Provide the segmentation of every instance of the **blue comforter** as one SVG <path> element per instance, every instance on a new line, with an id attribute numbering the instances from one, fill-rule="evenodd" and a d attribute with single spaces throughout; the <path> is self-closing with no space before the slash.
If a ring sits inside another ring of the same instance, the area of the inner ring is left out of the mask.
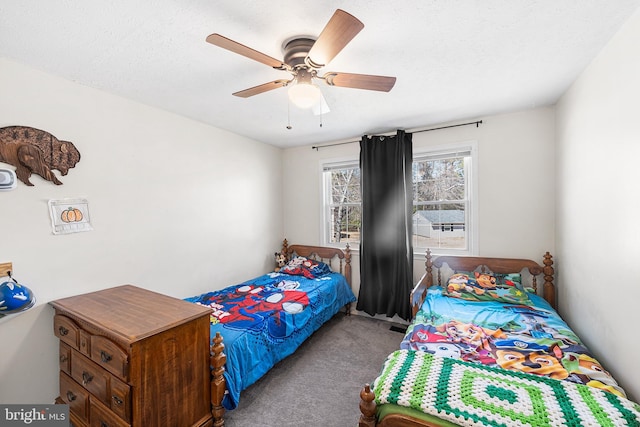
<path id="1" fill-rule="evenodd" d="M 227 358 L 225 376 L 228 391 L 222 405 L 229 410 L 237 408 L 241 392 L 256 381 L 278 362 L 294 352 L 301 343 L 345 305 L 357 300 L 345 278 L 341 274 L 332 272 L 315 278 L 279 273 L 270 273 L 234 286 L 184 299 L 187 301 L 211 307 L 211 337 L 218 332 L 223 336 Z"/>

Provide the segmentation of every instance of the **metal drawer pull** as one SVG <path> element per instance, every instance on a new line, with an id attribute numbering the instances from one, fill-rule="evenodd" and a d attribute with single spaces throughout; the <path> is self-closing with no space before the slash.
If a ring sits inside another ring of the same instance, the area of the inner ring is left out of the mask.
<path id="1" fill-rule="evenodd" d="M 101 359 L 103 363 L 108 363 L 112 358 L 113 357 L 104 351 L 101 351 Z"/>
<path id="2" fill-rule="evenodd" d="M 106 422 L 102 421 L 101 420 L 100 427 L 109 427 L 109 426 Z"/>
<path id="3" fill-rule="evenodd" d="M 72 402 L 76 400 L 76 396 L 70 391 L 67 391 L 66 395 L 69 402 Z"/>
<path id="4" fill-rule="evenodd" d="M 123 404 L 123 400 L 119 398 L 120 397 L 113 395 L 115 396 L 112 396 L 113 401 L 118 405 L 122 405 Z"/>
<path id="5" fill-rule="evenodd" d="M 92 375 L 85 371 L 83 371 L 82 377 L 83 381 L 83 385 L 85 385 L 85 386 L 90 382 L 92 381 L 93 377 Z"/>
<path id="6" fill-rule="evenodd" d="M 59 332 L 61 336 L 66 336 L 68 333 L 70 331 L 63 326 L 60 326 L 58 329 Z"/>
<path id="7" fill-rule="evenodd" d="M 68 356 L 66 355 L 60 355 L 59 359 L 61 363 L 62 362 L 66 362 L 68 360 Z"/>

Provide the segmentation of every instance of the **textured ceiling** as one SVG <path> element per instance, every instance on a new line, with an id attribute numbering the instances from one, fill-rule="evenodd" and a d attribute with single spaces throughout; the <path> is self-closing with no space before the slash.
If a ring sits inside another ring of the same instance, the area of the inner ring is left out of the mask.
<path id="1" fill-rule="evenodd" d="M 191 118 L 263 142 L 283 147 L 353 139 L 363 134 L 414 128 L 553 104 L 637 8 L 640 0 L 416 0 L 406 1 L 372 0 L 331 1 L 183 0 L 0 0 L 0 55 L 68 79 Z M 245 99 L 234 97 L 231 93 L 290 75 L 204 42 L 207 35 L 216 32 L 277 59 L 282 59 L 281 42 L 298 35 L 318 35 L 338 7 L 362 20 L 366 27 L 322 70 L 397 76 L 396 86 L 388 93 L 325 86 L 321 87 L 331 112 L 320 117 L 288 105 L 285 87 Z"/>

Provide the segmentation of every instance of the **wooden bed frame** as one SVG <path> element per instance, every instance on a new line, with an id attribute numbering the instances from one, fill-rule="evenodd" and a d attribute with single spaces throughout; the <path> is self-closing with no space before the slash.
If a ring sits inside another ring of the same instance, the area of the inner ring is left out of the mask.
<path id="1" fill-rule="evenodd" d="M 289 245 L 287 239 L 284 239 L 281 252 L 289 261 L 294 255 L 302 256 L 324 262 L 331 266 L 333 271 L 337 271 L 344 275 L 349 285 L 351 285 L 351 253 L 348 243 L 344 251 L 338 248 L 302 245 Z M 222 401 L 226 391 L 226 383 L 224 377 L 226 358 L 222 336 L 217 332 L 214 338 L 213 336 L 210 354 L 210 364 L 212 368 L 211 375 L 211 411 L 213 419 L 213 427 L 219 427 L 225 426 L 224 417 L 225 409 L 222 405 Z M 346 315 L 350 314 L 350 303 L 346 308 Z"/>
<path id="2" fill-rule="evenodd" d="M 489 272 L 504 274 L 526 271 L 531 275 L 531 287 L 538 293 L 537 276 L 543 275 L 542 297 L 556 309 L 555 298 L 554 271 L 552 257 L 548 251 L 543 257 L 543 266 L 532 260 L 523 259 L 458 256 L 440 256 L 432 260 L 431 250 L 427 250 L 425 263 L 426 271 L 411 293 L 410 301 L 414 318 L 424 300 L 427 289 L 435 283 L 442 285 L 443 279 L 441 269 L 445 264 L 453 271 L 470 271 Z M 374 393 L 371 389 L 370 384 L 366 384 L 360 392 L 360 412 L 359 427 L 439 427 L 439 425 L 405 415 L 397 414 L 388 414 L 379 423 L 376 416 L 377 410 Z M 435 266 L 437 272 L 432 271 Z"/>

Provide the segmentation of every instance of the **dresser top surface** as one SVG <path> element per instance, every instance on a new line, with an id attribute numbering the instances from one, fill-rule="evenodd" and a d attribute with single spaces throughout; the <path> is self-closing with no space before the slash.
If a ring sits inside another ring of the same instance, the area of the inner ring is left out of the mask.
<path id="1" fill-rule="evenodd" d="M 129 341 L 136 341 L 158 333 L 207 314 L 211 312 L 209 308 L 188 302 L 172 297 L 130 285 L 123 285 L 116 287 L 65 298 L 49 302 L 53 307 L 60 312 L 80 320 L 86 321 L 120 336 Z"/>

